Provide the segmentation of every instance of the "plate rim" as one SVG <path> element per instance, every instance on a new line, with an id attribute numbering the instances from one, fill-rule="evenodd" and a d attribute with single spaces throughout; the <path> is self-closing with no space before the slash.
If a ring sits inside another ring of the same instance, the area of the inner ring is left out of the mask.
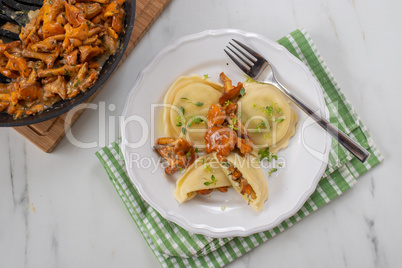
<path id="1" fill-rule="evenodd" d="M 294 208 L 286 213 L 282 214 L 275 220 L 269 224 L 263 224 L 249 229 L 230 227 L 232 229 L 223 231 L 219 228 L 212 227 L 206 224 L 195 224 L 190 222 L 182 216 L 176 213 L 172 213 L 163 209 L 147 195 L 143 189 L 141 184 L 135 182 L 135 177 L 131 170 L 125 166 L 131 182 L 143 199 L 159 213 L 165 219 L 174 223 L 191 232 L 216 238 L 222 238 L 235 236 L 244 237 L 256 233 L 269 230 L 277 226 L 282 222 L 297 213 L 311 194 L 315 191 L 319 181 L 326 169 L 329 157 L 329 153 L 331 148 L 331 136 L 326 132 L 326 143 L 321 166 L 309 189 L 303 194 Z M 131 87 L 124 106 L 120 123 L 122 139 L 120 149 L 122 150 L 125 163 L 127 163 L 128 153 L 125 149 L 126 145 L 126 129 L 123 123 L 122 123 L 127 116 L 128 109 L 130 108 L 130 101 L 137 93 L 138 86 L 142 81 L 146 73 L 148 73 L 156 61 L 167 52 L 173 50 L 182 44 L 188 42 L 204 37 L 221 35 L 230 33 L 237 34 L 247 37 L 252 37 L 263 40 L 279 50 L 294 62 L 300 66 L 313 84 L 319 98 L 320 110 L 325 118 L 329 120 L 329 111 L 325 103 L 323 91 L 321 86 L 311 73 L 308 67 L 281 45 L 260 34 L 232 28 L 223 28 L 221 29 L 207 30 L 183 36 L 167 45 L 157 52 L 140 72 Z"/>

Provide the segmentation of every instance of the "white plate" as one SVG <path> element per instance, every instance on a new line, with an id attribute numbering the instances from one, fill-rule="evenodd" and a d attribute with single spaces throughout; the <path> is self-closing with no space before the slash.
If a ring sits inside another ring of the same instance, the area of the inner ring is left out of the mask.
<path id="1" fill-rule="evenodd" d="M 208 196 L 199 196 L 186 203 L 179 205 L 173 195 L 176 180 L 181 175 L 167 176 L 161 166 L 157 166 L 160 156 L 152 148 L 155 141 L 155 128 L 160 109 L 155 109 L 154 104 L 161 104 L 165 94 L 170 86 L 179 76 L 195 74 L 201 75 L 208 74 L 213 81 L 219 81 L 219 75 L 223 70 L 235 83 L 245 80 L 245 76 L 226 55 L 223 50 L 228 43 L 233 38 L 245 43 L 269 59 L 276 68 L 281 82 L 313 107 L 317 107 L 327 119 L 328 113 L 320 87 L 307 68 L 283 47 L 260 35 L 232 29 L 222 29 L 202 32 L 184 37 L 160 51 L 140 74 L 133 86 L 127 100 L 123 114 L 125 121 L 121 123 L 123 140 L 122 147 L 129 176 L 143 198 L 165 218 L 176 223 L 189 231 L 214 237 L 245 236 L 272 228 L 296 213 L 315 189 L 326 167 L 331 140 L 330 136 L 302 112 L 295 108 L 299 118 L 296 134 L 291 140 L 289 147 L 279 152 L 278 157 L 285 162 L 284 166 L 268 178 L 268 170 L 263 171 L 268 181 L 270 195 L 262 211 L 257 213 L 232 189 L 227 193 L 214 192 Z"/>

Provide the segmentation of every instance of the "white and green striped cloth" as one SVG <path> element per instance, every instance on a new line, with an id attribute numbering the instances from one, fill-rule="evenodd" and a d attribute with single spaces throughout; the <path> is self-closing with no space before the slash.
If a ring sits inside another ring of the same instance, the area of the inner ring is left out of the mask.
<path id="1" fill-rule="evenodd" d="M 288 228 L 346 191 L 356 183 L 356 178 L 381 162 L 383 157 L 375 146 L 367 129 L 363 124 L 350 103 L 345 97 L 316 48 L 311 38 L 305 30 L 301 29 L 293 32 L 277 41 L 303 62 L 308 67 L 323 89 L 326 104 L 330 112 L 330 121 L 344 132 L 357 141 L 371 153 L 370 159 L 363 164 L 348 152 L 333 139 L 328 166 L 315 191 L 297 213 L 274 228 L 248 237 L 231 237 L 219 239 L 191 233 L 164 218 L 140 197 L 127 174 L 125 164 L 120 148 L 120 141 L 115 142 L 97 152 L 96 154 L 107 172 L 112 183 L 148 244 L 163 267 L 221 267 L 234 260 Z"/>

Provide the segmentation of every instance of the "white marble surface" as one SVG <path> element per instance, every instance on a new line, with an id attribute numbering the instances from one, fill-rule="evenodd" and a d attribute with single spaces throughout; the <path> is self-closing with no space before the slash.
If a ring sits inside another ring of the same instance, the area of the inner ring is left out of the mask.
<path id="1" fill-rule="evenodd" d="M 359 183 L 343 196 L 303 220 L 288 230 L 232 263 L 227 267 L 401 267 L 402 233 L 400 207 L 402 203 L 402 176 L 399 169 L 402 147 L 399 140 L 402 127 L 400 118 L 402 93 L 400 85 L 402 53 L 401 20 L 402 2 L 398 0 L 346 0 L 330 1 L 316 0 L 304 1 L 284 0 L 280 1 L 208 0 L 173 0 L 168 7 L 94 101 L 98 108 L 86 111 L 73 128 L 72 135 L 80 142 L 97 142 L 94 148 L 82 149 L 65 138 L 51 155 L 42 152 L 12 129 L 0 128 L 0 252 L 0 267 L 158 267 L 159 264 L 124 207 L 94 153 L 118 135 L 117 124 L 128 90 L 139 72 L 158 50 L 182 36 L 208 29 L 235 28 L 262 34 L 274 40 L 302 26 L 309 32 L 332 72 L 370 131 L 374 140 L 386 158 L 384 163 L 359 178 Z M 105 128 L 98 123 L 105 114 L 107 120 Z"/>

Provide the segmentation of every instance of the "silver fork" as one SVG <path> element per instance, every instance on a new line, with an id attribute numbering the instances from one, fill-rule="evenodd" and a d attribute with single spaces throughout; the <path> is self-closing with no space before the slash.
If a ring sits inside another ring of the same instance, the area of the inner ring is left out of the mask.
<path id="1" fill-rule="evenodd" d="M 357 158 L 362 162 L 365 162 L 369 156 L 369 152 L 337 128 L 324 118 L 317 113 L 310 107 L 304 103 L 287 89 L 277 80 L 273 69 L 270 63 L 258 53 L 235 39 L 231 39 L 239 46 L 236 46 L 229 42 L 229 43 L 235 50 L 228 46 L 227 47 L 231 52 L 231 53 L 224 49 L 226 53 L 244 73 L 253 79 L 260 82 L 270 84 L 276 87 L 300 108 L 312 118 L 325 130 L 329 133 L 342 145 Z M 245 50 L 244 52 L 241 48 Z M 238 59 L 242 61 L 241 63 Z"/>

